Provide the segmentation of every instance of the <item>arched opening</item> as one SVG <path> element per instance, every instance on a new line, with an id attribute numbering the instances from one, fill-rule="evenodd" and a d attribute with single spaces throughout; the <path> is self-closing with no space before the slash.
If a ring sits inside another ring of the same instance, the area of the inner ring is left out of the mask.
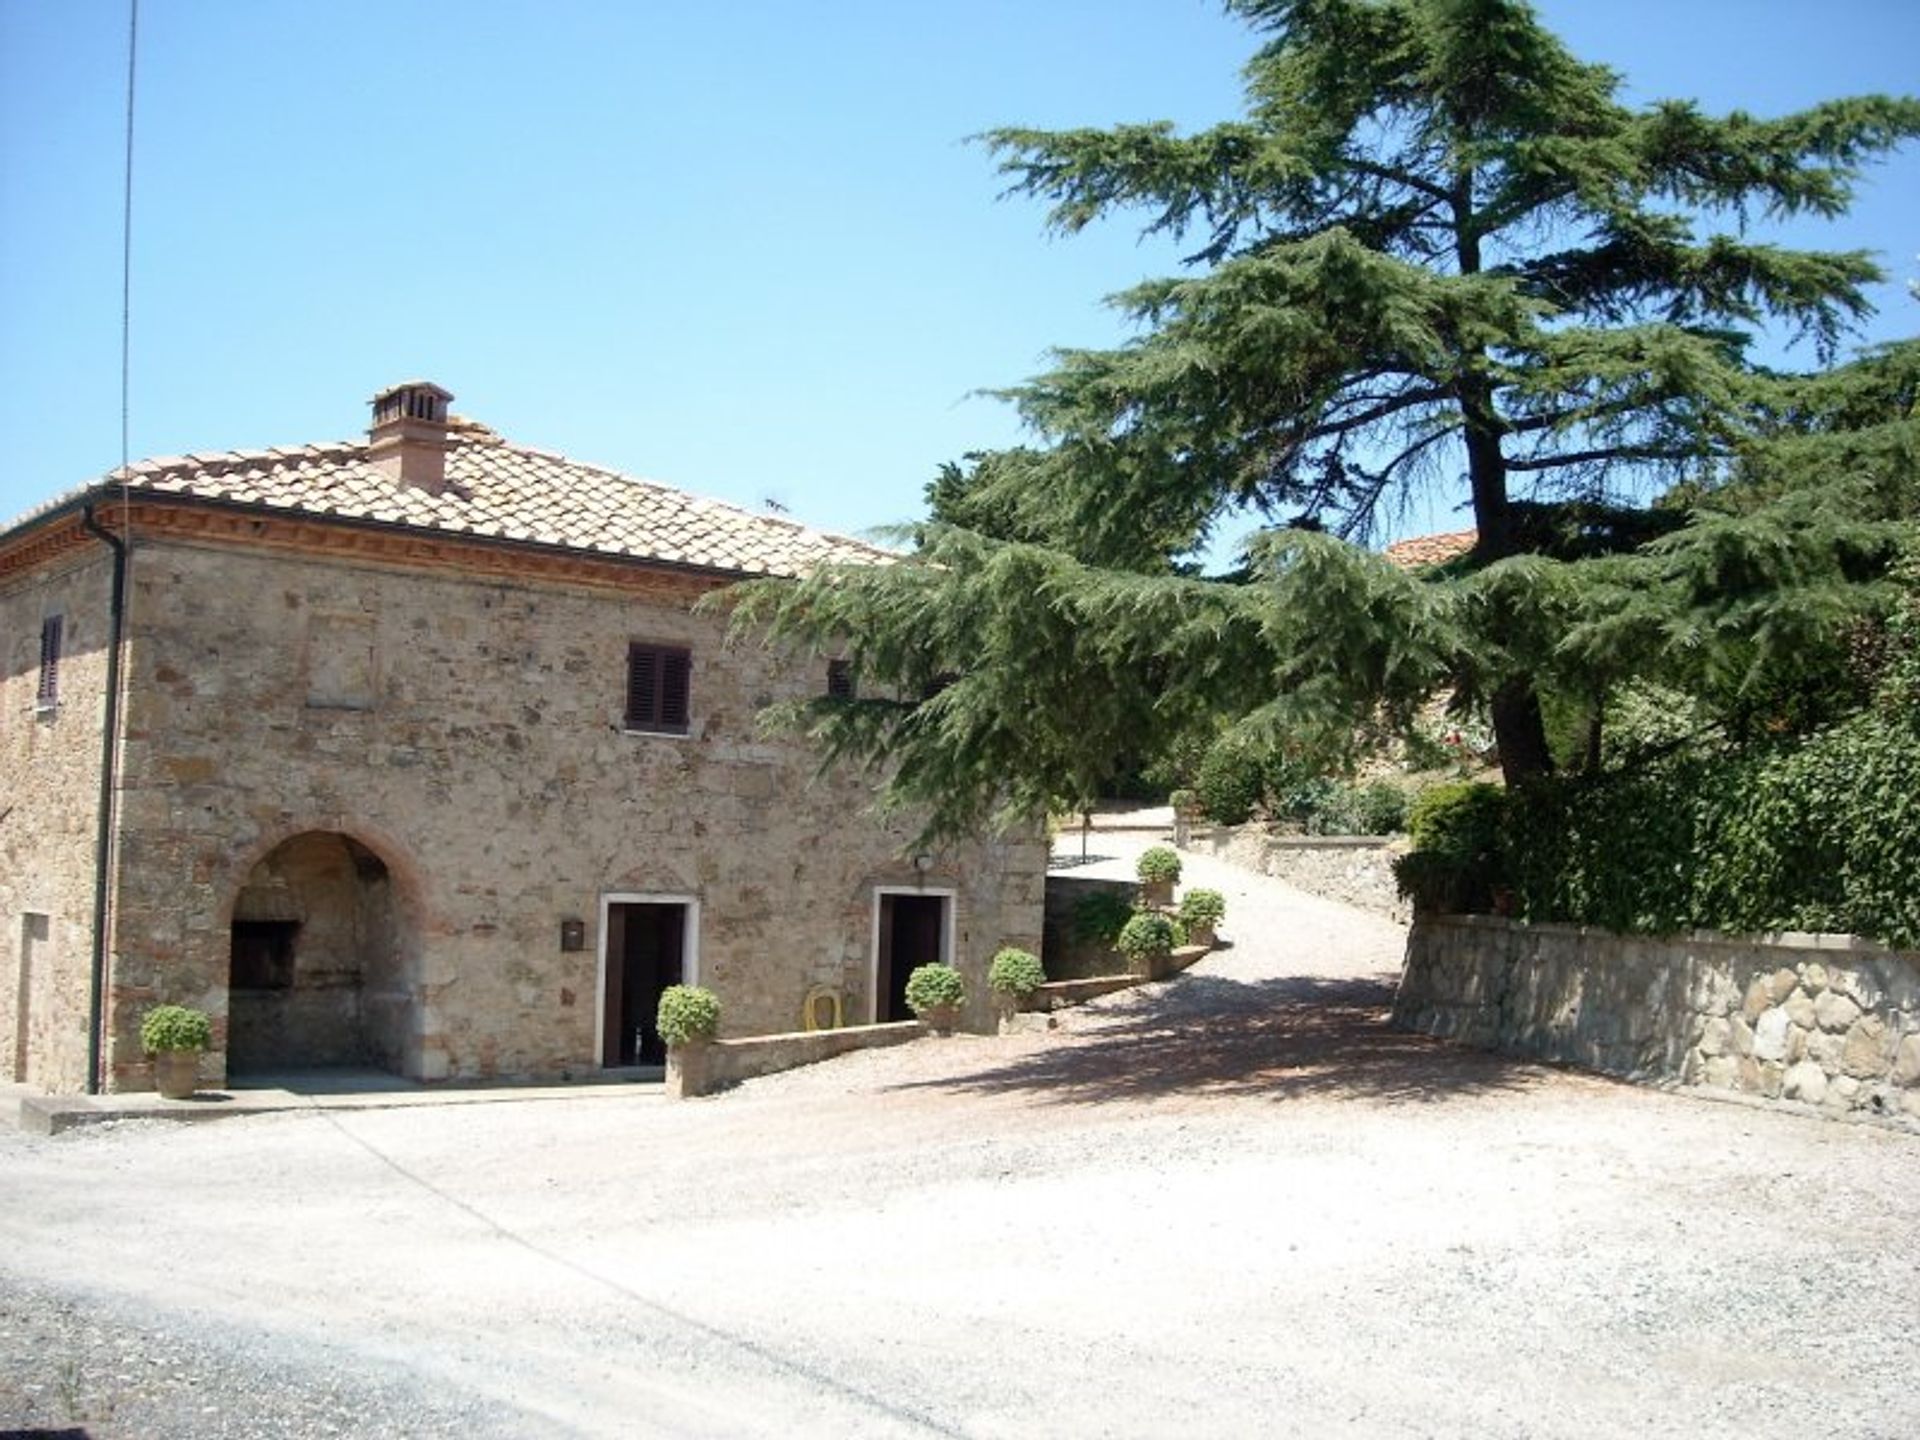
<path id="1" fill-rule="evenodd" d="M 402 1069 L 411 1003 L 401 919 L 388 866 L 368 848 L 343 833 L 307 832 L 285 840 L 255 865 L 238 891 L 233 909 L 229 980 L 228 1069 L 236 1075 L 335 1066 L 376 1066 L 397 1072 Z"/>

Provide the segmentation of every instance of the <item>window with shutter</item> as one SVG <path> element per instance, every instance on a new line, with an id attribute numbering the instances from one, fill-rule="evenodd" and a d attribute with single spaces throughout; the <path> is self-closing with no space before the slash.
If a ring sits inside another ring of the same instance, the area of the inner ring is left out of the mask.
<path id="1" fill-rule="evenodd" d="M 625 727 L 634 731 L 684 735 L 689 733 L 691 653 L 685 648 L 636 643 L 629 646 L 629 657 Z"/>
<path id="2" fill-rule="evenodd" d="M 40 653 L 40 664 L 36 704 L 38 709 L 51 710 L 57 707 L 59 695 L 58 672 L 62 649 L 64 616 L 51 614 L 43 619 Z"/>
<path id="3" fill-rule="evenodd" d="M 827 681 L 827 696 L 841 700 L 852 700 L 856 695 L 855 680 L 851 662 L 845 659 L 831 659 L 828 664 Z"/>

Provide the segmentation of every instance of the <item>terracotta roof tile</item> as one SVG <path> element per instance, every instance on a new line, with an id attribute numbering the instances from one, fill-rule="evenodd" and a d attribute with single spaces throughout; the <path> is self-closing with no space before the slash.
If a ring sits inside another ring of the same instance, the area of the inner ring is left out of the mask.
<path id="1" fill-rule="evenodd" d="M 150 459 L 131 465 L 125 479 L 131 490 L 493 538 L 703 567 L 743 575 L 797 576 L 822 564 L 884 564 L 896 557 L 876 547 L 570 459 L 556 452 L 513 445 L 479 423 L 457 417 L 450 422 L 444 489 L 439 495 L 403 485 L 367 463 L 367 444 L 348 442 Z M 59 498 L 0 528 L 2 534 L 97 487 L 91 486 Z M 98 486 L 118 488 L 122 477 L 118 471 Z"/>
<path id="2" fill-rule="evenodd" d="M 1406 568 L 1417 568 L 1445 563 L 1471 550 L 1477 540 L 1477 530 L 1471 529 L 1406 539 L 1387 546 L 1383 553 L 1389 561 Z"/>

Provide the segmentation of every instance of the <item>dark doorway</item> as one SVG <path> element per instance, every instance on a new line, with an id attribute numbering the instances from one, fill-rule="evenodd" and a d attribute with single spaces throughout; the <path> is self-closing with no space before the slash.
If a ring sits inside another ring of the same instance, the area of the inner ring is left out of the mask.
<path id="1" fill-rule="evenodd" d="M 879 897 L 876 993 L 880 1002 L 876 1019 L 881 1022 L 915 1019 L 904 998 L 908 976 L 917 966 L 944 961 L 947 896 L 883 892 Z"/>
<path id="2" fill-rule="evenodd" d="M 656 1024 L 660 994 L 669 986 L 683 982 L 688 905 L 683 902 L 610 903 L 606 931 L 606 985 L 602 1055 L 604 1066 L 663 1065 L 667 1054 Z"/>

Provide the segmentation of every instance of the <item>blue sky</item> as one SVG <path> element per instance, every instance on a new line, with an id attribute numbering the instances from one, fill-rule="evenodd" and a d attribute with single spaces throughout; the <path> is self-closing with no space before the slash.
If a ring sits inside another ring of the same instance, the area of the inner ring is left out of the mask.
<path id="1" fill-rule="evenodd" d="M 989 157 L 965 137 L 1003 122 L 1055 127 L 1165 118 L 1191 128 L 1233 115 L 1252 33 L 1202 0 L 985 0 L 967 5 L 876 0 L 698 5 L 653 0 L 143 0 L 135 171 L 131 449 L 134 457 L 345 438 L 364 431 L 366 398 L 388 382 L 422 375 L 508 437 L 753 507 L 772 499 L 819 526 L 849 532 L 914 518 L 938 462 L 1019 438 L 1012 412 L 975 392 L 1032 375 L 1052 345 L 1106 345 L 1123 337 L 1101 296 L 1174 266 L 1174 251 L 1115 223 L 1067 240 L 1045 237 L 1037 203 L 1001 199 Z M 122 0 L 0 0 L 0 519 L 100 474 L 119 461 L 120 220 L 126 21 Z M 1630 101 L 1675 95 L 1771 115 L 1839 94 L 1920 89 L 1920 5 L 1908 0 L 1547 0 L 1541 10 L 1581 55 L 1624 71 Z M 1892 277 L 1867 339 L 1920 332 L 1920 309 L 1899 283 L 1920 271 L 1920 150 L 1875 170 L 1847 222 L 1794 227 L 1790 242 L 1877 250 Z M 1442 512 L 1409 520 L 1412 530 L 1464 523 Z"/>

